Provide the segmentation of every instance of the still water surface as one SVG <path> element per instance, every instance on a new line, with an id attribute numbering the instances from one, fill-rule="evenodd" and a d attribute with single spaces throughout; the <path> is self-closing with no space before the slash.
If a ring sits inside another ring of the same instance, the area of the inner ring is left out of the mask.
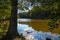
<path id="1" fill-rule="evenodd" d="M 34 30 L 39 31 L 43 31 L 48 32 L 49 31 L 48 28 L 49 28 L 48 24 L 50 20 L 46 19 L 47 20 L 37 19 L 17 19 L 17 22 L 21 24 L 26 24 L 33 28 Z M 55 33 L 56 33 L 60 32 L 60 28 L 56 29 L 52 29 L 54 30 L 50 32 Z"/>

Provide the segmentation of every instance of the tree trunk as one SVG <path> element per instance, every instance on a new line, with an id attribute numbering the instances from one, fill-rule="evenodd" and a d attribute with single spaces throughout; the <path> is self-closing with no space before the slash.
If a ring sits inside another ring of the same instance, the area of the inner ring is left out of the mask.
<path id="1" fill-rule="evenodd" d="M 2 40 L 13 40 L 13 37 L 14 39 L 17 35 L 18 37 L 17 26 L 17 8 L 18 2 L 17 4 L 18 0 L 11 0 L 11 14 L 10 25 L 7 33 L 6 36 L 4 36 Z"/>

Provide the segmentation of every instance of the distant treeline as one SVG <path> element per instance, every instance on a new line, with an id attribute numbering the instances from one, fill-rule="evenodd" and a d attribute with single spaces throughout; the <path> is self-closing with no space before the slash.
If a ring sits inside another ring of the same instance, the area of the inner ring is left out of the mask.
<path id="1" fill-rule="evenodd" d="M 19 13 L 19 18 L 24 18 L 35 19 L 48 19 L 59 18 L 60 14 L 60 13 L 54 14 L 56 13 L 52 13 L 52 15 L 50 12 L 46 11 L 42 12 L 34 12 L 28 13 L 30 12 L 24 13 Z"/>

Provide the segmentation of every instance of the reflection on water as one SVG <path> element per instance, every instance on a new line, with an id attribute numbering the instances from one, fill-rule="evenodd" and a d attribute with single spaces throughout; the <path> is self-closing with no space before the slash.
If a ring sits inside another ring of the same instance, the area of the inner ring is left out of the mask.
<path id="1" fill-rule="evenodd" d="M 17 22 L 31 22 L 31 19 L 17 19 Z"/>
<path id="2" fill-rule="evenodd" d="M 60 38 L 58 38 L 60 35 L 54 34 L 49 33 L 51 32 L 42 32 L 44 31 L 48 31 L 48 22 L 51 20 L 43 20 L 31 19 L 18 19 L 17 21 L 21 24 L 18 24 L 17 30 L 18 28 L 18 33 L 21 34 L 22 33 L 24 38 L 27 40 L 46 40 L 46 38 L 49 38 L 53 40 L 60 40 Z M 55 29 L 53 32 L 57 32 Z M 37 31 L 36 32 L 36 30 L 37 30 Z M 38 31 L 39 31 L 39 32 L 38 33 Z"/>
<path id="3" fill-rule="evenodd" d="M 21 24 L 25 24 L 30 26 L 35 30 L 40 31 L 44 31 L 48 32 L 49 30 L 48 31 L 49 28 L 48 23 L 51 21 L 47 19 L 44 20 L 40 19 L 17 19 L 17 22 Z M 55 33 L 59 33 L 60 31 L 60 27 L 58 29 L 54 29 L 50 32 Z M 60 25 L 60 23 L 58 24 Z M 59 31 L 58 32 L 58 30 L 59 30 Z"/>
<path id="4" fill-rule="evenodd" d="M 19 34 L 24 33 L 22 32 L 26 30 L 31 31 L 35 31 L 33 28 L 28 25 L 24 24 L 17 24 L 18 26 L 17 25 L 18 32 Z"/>
<path id="5" fill-rule="evenodd" d="M 49 32 L 45 32 L 41 31 L 38 32 L 33 29 L 33 28 L 28 25 L 24 24 L 17 24 L 18 26 L 17 25 L 18 32 L 20 35 L 21 33 L 23 37 L 27 40 L 46 40 L 46 38 L 48 38 L 52 40 L 60 40 L 59 36 L 60 36 L 59 34 L 53 34 Z"/>

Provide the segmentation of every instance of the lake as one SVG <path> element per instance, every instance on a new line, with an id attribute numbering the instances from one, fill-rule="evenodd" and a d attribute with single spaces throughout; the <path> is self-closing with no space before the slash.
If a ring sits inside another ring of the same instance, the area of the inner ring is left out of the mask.
<path id="1" fill-rule="evenodd" d="M 41 31 L 50 32 L 48 29 L 49 29 L 48 23 L 51 21 L 48 19 L 43 19 L 45 20 L 41 19 L 17 19 L 17 22 L 21 24 L 26 24 L 33 28 L 33 29 L 37 31 Z M 58 19 L 57 23 L 59 24 L 59 28 L 54 28 L 51 32 L 54 33 L 59 33 L 60 31 L 60 23 Z"/>

